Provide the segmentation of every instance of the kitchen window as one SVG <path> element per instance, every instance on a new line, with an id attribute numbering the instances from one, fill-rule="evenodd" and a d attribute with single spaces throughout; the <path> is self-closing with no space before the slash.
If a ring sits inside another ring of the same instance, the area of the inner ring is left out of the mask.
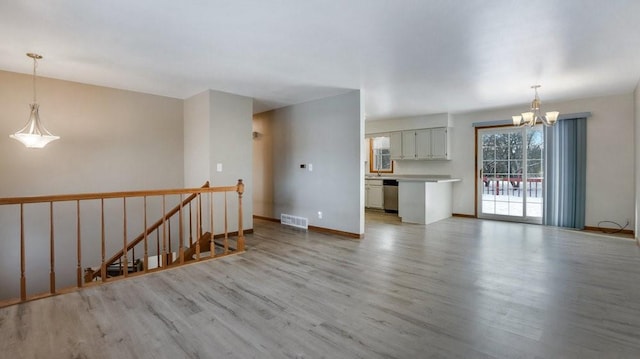
<path id="1" fill-rule="evenodd" d="M 393 161 L 391 160 L 390 145 L 390 136 L 379 136 L 375 137 L 369 138 L 370 155 L 369 168 L 369 172 L 374 173 L 393 173 Z"/>

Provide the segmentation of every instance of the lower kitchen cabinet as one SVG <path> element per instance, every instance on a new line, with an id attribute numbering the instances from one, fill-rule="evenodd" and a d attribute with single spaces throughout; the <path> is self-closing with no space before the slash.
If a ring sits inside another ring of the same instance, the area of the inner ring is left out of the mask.
<path id="1" fill-rule="evenodd" d="M 384 209 L 383 181 L 382 180 L 365 180 L 365 207 L 369 208 Z"/>

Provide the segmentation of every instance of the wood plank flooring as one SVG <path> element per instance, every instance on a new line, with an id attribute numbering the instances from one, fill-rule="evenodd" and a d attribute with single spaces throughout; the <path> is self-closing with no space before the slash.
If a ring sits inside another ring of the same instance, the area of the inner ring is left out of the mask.
<path id="1" fill-rule="evenodd" d="M 277 223 L 255 220 L 255 233 L 247 237 L 247 253 L 205 262 L 15 306 L 0 309 L 0 356 L 4 358 L 433 358 L 640 358 L 640 250 L 632 240 L 539 226 L 453 217 L 427 226 L 401 224 L 395 217 L 368 213 L 365 239 L 353 240 L 283 227 Z"/>

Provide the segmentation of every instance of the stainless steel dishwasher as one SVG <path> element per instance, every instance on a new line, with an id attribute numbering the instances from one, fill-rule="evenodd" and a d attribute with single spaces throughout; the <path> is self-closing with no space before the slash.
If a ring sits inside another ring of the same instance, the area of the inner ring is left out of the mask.
<path id="1" fill-rule="evenodd" d="M 385 212 L 390 213 L 398 213 L 398 180 L 386 179 L 383 182 L 383 186 L 384 208 Z"/>

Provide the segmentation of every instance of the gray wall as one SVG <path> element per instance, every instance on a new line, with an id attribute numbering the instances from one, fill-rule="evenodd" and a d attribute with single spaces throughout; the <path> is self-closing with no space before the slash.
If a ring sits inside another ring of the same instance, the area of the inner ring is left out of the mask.
<path id="1" fill-rule="evenodd" d="M 205 182 L 210 180 L 210 115 L 210 95 L 207 90 L 184 101 L 184 182 L 186 187 L 201 187 Z"/>
<path id="2" fill-rule="evenodd" d="M 254 115 L 253 122 L 253 129 L 257 134 L 253 141 L 253 171 L 254 177 L 253 186 L 253 202 L 254 214 L 270 218 L 275 218 L 273 205 L 274 203 L 273 193 L 274 187 L 273 164 L 273 157 L 272 153 L 273 147 L 273 139 L 272 126 L 270 126 L 270 112 Z"/>
<path id="3" fill-rule="evenodd" d="M 252 138 L 251 140 L 253 102 L 251 98 L 212 90 L 208 90 L 185 100 L 184 124 L 185 142 L 184 162 L 185 166 L 185 184 L 190 187 L 198 187 L 208 180 L 212 186 L 226 186 L 235 185 L 239 179 L 243 179 L 245 186 L 245 192 L 243 196 L 243 229 L 253 228 L 253 198 Z M 236 194 L 228 197 L 228 231 L 236 231 L 238 227 L 238 202 Z M 224 225 L 222 212 L 216 212 L 214 233 L 221 233 Z M 224 195 L 215 195 L 214 212 L 224 209 Z M 217 172 L 217 164 L 222 164 L 222 172 Z"/>
<path id="4" fill-rule="evenodd" d="M 278 218 L 284 213 L 308 218 L 310 225 L 358 234 L 364 233 L 363 194 L 362 138 L 364 134 L 360 92 L 354 91 L 346 94 L 287 107 L 257 115 L 253 129 L 263 134 L 254 143 L 254 152 L 262 155 L 272 166 L 256 166 L 254 171 L 256 187 L 260 186 L 261 196 L 254 198 L 256 204 L 256 215 Z M 313 171 L 299 168 L 301 164 L 313 164 Z M 318 211 L 323 212 L 323 219 L 318 218 Z"/>
<path id="5" fill-rule="evenodd" d="M 636 239 L 640 238 L 639 232 L 640 226 L 639 222 L 640 222 L 640 173 L 640 106 L 640 81 L 634 90 L 634 114 L 635 136 L 635 207 L 635 226 L 634 231 Z"/>
<path id="6" fill-rule="evenodd" d="M 634 96 L 632 93 L 554 103 L 545 102 L 544 109 L 551 109 L 566 113 L 591 112 L 593 116 L 588 119 L 587 132 L 587 175 L 586 226 L 597 226 L 599 221 L 609 220 L 624 224 L 628 218 L 630 222 L 628 229 L 635 228 L 635 202 L 633 194 L 635 193 L 634 171 Z M 475 131 L 471 124 L 475 122 L 502 120 L 510 119 L 512 114 L 518 113 L 527 108 L 527 103 L 518 106 L 459 114 L 450 114 L 448 122 L 451 128 L 451 145 L 452 161 L 400 161 L 396 163 L 396 171 L 401 174 L 444 174 L 462 178 L 462 182 L 454 183 L 454 213 L 474 215 L 475 177 Z M 366 122 L 366 133 L 373 133 L 390 130 L 391 120 Z M 424 119 L 418 119 L 414 124 L 432 128 L 433 118 L 426 115 Z"/>
<path id="7" fill-rule="evenodd" d="M 29 115 L 29 104 L 32 98 L 31 76 L 0 71 L 0 197 L 60 194 L 65 193 L 94 192 L 183 187 L 183 169 L 182 100 L 38 77 L 38 97 L 41 118 L 48 129 L 62 138 L 41 150 L 28 149 L 7 136 L 23 127 Z"/>

